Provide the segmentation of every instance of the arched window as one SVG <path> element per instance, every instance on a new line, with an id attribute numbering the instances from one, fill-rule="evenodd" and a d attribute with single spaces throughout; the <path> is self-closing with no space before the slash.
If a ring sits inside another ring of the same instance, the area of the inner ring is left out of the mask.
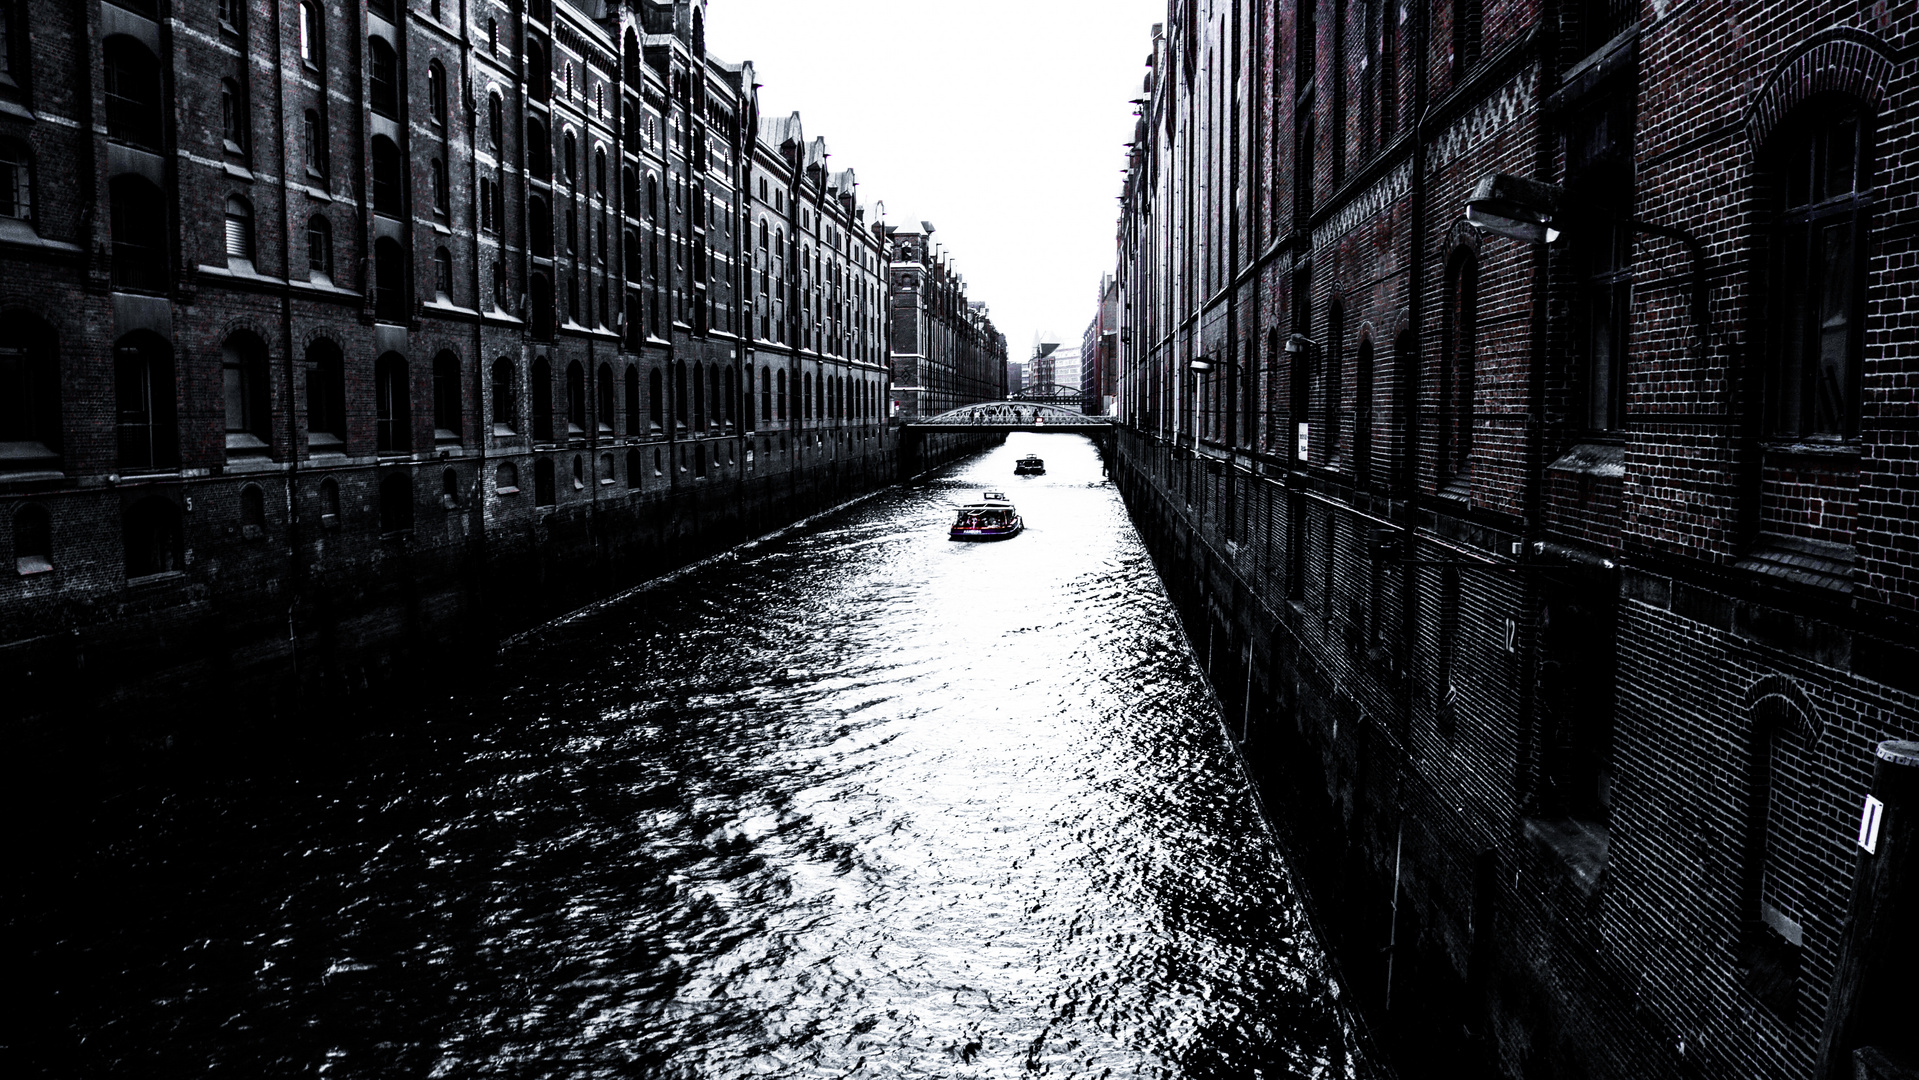
<path id="1" fill-rule="evenodd" d="M 307 109 L 304 114 L 302 135 L 304 164 L 308 176 L 313 179 L 324 180 L 330 175 L 329 137 L 325 123 L 318 109 Z"/>
<path id="2" fill-rule="evenodd" d="M 341 511 L 338 482 L 329 476 L 321 482 L 318 489 L 318 496 L 320 507 L 320 521 L 323 527 L 335 527 L 339 523 Z"/>
<path id="3" fill-rule="evenodd" d="M 450 188 L 446 164 L 442 159 L 436 157 L 430 160 L 431 193 L 433 209 L 437 217 L 446 218 L 450 213 Z"/>
<path id="4" fill-rule="evenodd" d="M 551 148 L 546 129 L 542 123 L 536 119 L 528 119 L 526 135 L 527 141 L 526 152 L 527 170 L 530 178 L 550 182 L 551 178 Z"/>
<path id="5" fill-rule="evenodd" d="M 181 571 L 184 566 L 184 545 L 180 510 L 174 503 L 162 496 L 148 496 L 134 503 L 125 513 L 123 538 L 127 578 L 138 578 Z"/>
<path id="6" fill-rule="evenodd" d="M 17 510 L 13 519 L 13 550 L 15 557 L 17 574 L 24 576 L 51 571 L 52 538 L 50 516 L 44 507 L 28 503 Z"/>
<path id="7" fill-rule="evenodd" d="M 380 530 L 382 534 L 389 535 L 404 533 L 412 529 L 414 524 L 414 501 L 412 478 L 407 473 L 397 471 L 388 474 L 380 483 L 379 492 Z"/>
<path id="8" fill-rule="evenodd" d="M 167 205 L 160 189 L 142 177 L 122 173 L 109 181 L 110 227 L 112 238 L 112 281 L 117 289 L 137 292 L 164 292 L 170 283 Z"/>
<path id="9" fill-rule="evenodd" d="M 641 257 L 640 240 L 638 233 L 629 229 L 623 233 L 623 256 L 625 281 L 640 285 L 643 281 L 643 262 Z"/>
<path id="10" fill-rule="evenodd" d="M 306 242 L 310 279 L 317 280 L 325 279 L 329 284 L 333 265 L 332 241 L 330 223 L 326 217 L 315 214 L 307 223 Z"/>
<path id="11" fill-rule="evenodd" d="M 435 437 L 437 443 L 459 443 L 462 437 L 461 363 L 458 356 L 450 351 L 442 351 L 435 358 L 433 364 L 433 401 Z"/>
<path id="12" fill-rule="evenodd" d="M 1765 417 L 1768 433 L 1791 438 L 1842 439 L 1857 437 L 1859 429 L 1867 243 L 1875 178 L 1873 138 L 1875 118 L 1850 99 L 1824 98 L 1800 109 L 1766 147 L 1776 182 L 1774 198 L 1778 230 L 1770 278 L 1770 362 Z"/>
<path id="13" fill-rule="evenodd" d="M 596 394 L 597 414 L 594 419 L 596 430 L 600 435 L 610 437 L 614 432 L 613 426 L 616 414 L 615 399 L 615 383 L 611 367 L 606 364 L 600 364 L 596 376 Z"/>
<path id="14" fill-rule="evenodd" d="M 461 484 L 459 474 L 456 469 L 449 467 L 442 471 L 442 507 L 450 510 L 456 508 L 460 501 Z"/>
<path id="15" fill-rule="evenodd" d="M 586 477 L 584 461 L 582 455 L 574 455 L 572 462 L 573 486 L 574 491 L 584 490 L 586 486 Z"/>
<path id="16" fill-rule="evenodd" d="M 511 310 L 511 293 L 505 257 L 496 256 L 492 265 L 493 301 L 495 308 L 501 311 Z"/>
<path id="17" fill-rule="evenodd" d="M 229 262 L 241 261 L 250 264 L 254 256 L 254 222 L 252 208 L 242 196 L 234 195 L 226 199 L 224 219 L 224 238 L 226 255 Z"/>
<path id="18" fill-rule="evenodd" d="M 688 384 L 686 363 L 682 360 L 676 362 L 674 372 L 674 414 L 676 429 L 682 432 L 686 429 L 688 416 L 687 393 Z"/>
<path id="19" fill-rule="evenodd" d="M 1372 475 L 1372 445 L 1374 402 L 1374 348 L 1370 335 L 1362 336 L 1357 353 L 1353 460 L 1355 477 L 1362 484 L 1369 483 Z"/>
<path id="20" fill-rule="evenodd" d="M 518 468 L 513 462 L 505 462 L 500 464 L 496 470 L 495 490 L 498 495 L 512 495 L 520 493 Z"/>
<path id="21" fill-rule="evenodd" d="M 601 199 L 605 199 L 608 193 L 607 184 L 607 160 L 605 151 L 603 147 L 596 147 L 594 154 L 594 188 L 596 193 Z"/>
<path id="22" fill-rule="evenodd" d="M 1457 85 L 1464 75 L 1480 59 L 1483 11 L 1481 0 L 1452 0 L 1451 13 L 1451 70 L 1453 83 Z"/>
<path id="23" fill-rule="evenodd" d="M 171 345 L 151 332 L 138 332 L 119 339 L 114 348 L 117 460 L 122 469 L 137 471 L 174 468 L 178 463 L 174 367 Z"/>
<path id="24" fill-rule="evenodd" d="M 746 431 L 752 431 L 756 429 L 757 411 L 754 405 L 755 380 L 753 368 L 747 368 L 742 375 L 738 376 L 740 393 L 738 400 L 740 417 L 743 419 Z M 729 372 L 729 383 L 736 377 Z"/>
<path id="25" fill-rule="evenodd" d="M 535 462 L 535 506 L 546 507 L 557 505 L 556 488 L 552 459 L 542 456 Z"/>
<path id="26" fill-rule="evenodd" d="M 368 65 L 369 75 L 369 106 L 374 113 L 395 120 L 400 119 L 399 112 L 400 93 L 398 61 L 393 47 L 381 36 L 369 37 Z"/>
<path id="27" fill-rule="evenodd" d="M 786 421 L 788 417 L 788 373 L 784 368 L 777 372 L 777 420 Z"/>
<path id="28" fill-rule="evenodd" d="M 0 140 L 0 217 L 27 222 L 33 221 L 33 170 L 31 153 L 24 144 L 10 140 Z"/>
<path id="29" fill-rule="evenodd" d="M 408 202 L 403 158 L 395 143 L 383 135 L 375 135 L 371 142 L 373 208 L 377 212 L 391 217 L 404 218 Z"/>
<path id="30" fill-rule="evenodd" d="M 569 185 L 576 185 L 578 177 L 577 172 L 577 140 L 574 132 L 570 128 L 563 135 L 563 153 L 562 166 L 563 174 Z"/>
<path id="31" fill-rule="evenodd" d="M 695 443 L 692 448 L 694 475 L 699 478 L 705 478 L 707 473 L 706 445 L 699 443 Z"/>
<path id="32" fill-rule="evenodd" d="M 57 334 L 49 324 L 22 311 L 0 312 L 0 474 L 49 472 L 59 470 L 61 446 L 61 414 Z"/>
<path id="33" fill-rule="evenodd" d="M 610 453 L 601 454 L 599 480 L 601 486 L 610 486 L 618 481 L 614 455 Z"/>
<path id="34" fill-rule="evenodd" d="M 533 414 L 533 434 L 536 441 L 550 443 L 554 437 L 551 363 L 542 355 L 536 358 L 532 365 L 530 375 L 530 402 Z"/>
<path id="35" fill-rule="evenodd" d="M 375 242 L 375 281 L 374 285 L 375 317 L 384 322 L 402 324 L 407 321 L 409 313 L 409 279 L 408 262 L 405 250 L 398 241 L 383 236 Z"/>
<path id="36" fill-rule="evenodd" d="M 693 426 L 695 431 L 703 431 L 707 426 L 707 417 L 705 383 L 706 368 L 704 364 L 694 364 L 692 371 L 692 383 L 691 390 L 693 413 Z"/>
<path id="37" fill-rule="evenodd" d="M 641 487 L 642 479 L 642 458 L 639 449 L 630 449 L 626 456 L 626 476 L 628 488 L 636 490 Z"/>
<path id="38" fill-rule="evenodd" d="M 663 432 L 664 414 L 664 399 L 662 374 L 658 368 L 651 368 L 648 377 L 648 401 L 650 433 L 657 436 Z"/>
<path id="39" fill-rule="evenodd" d="M 130 36 L 116 35 L 107 38 L 103 45 L 104 111 L 109 139 L 155 152 L 163 151 L 164 113 L 161 66 L 148 48 Z"/>
<path id="40" fill-rule="evenodd" d="M 625 370 L 624 378 L 625 406 L 625 436 L 636 437 L 641 431 L 641 413 L 642 409 L 639 377 L 637 367 L 628 364 Z"/>
<path id="41" fill-rule="evenodd" d="M 761 420 L 770 422 L 773 418 L 772 374 L 770 368 L 761 368 L 760 372 L 761 388 Z"/>
<path id="42" fill-rule="evenodd" d="M 502 95 L 497 90 L 488 92 L 488 130 L 491 147 L 497 153 L 503 149 L 504 135 L 504 110 Z"/>
<path id="43" fill-rule="evenodd" d="M 233 78 L 222 81 L 220 94 L 222 133 L 225 148 L 229 153 L 244 154 L 249 146 L 249 125 L 246 95 L 243 86 Z"/>
<path id="44" fill-rule="evenodd" d="M 319 6 L 314 0 L 301 0 L 298 12 L 299 53 L 303 64 L 310 69 L 317 70 L 324 65 L 324 24 Z"/>
<path id="45" fill-rule="evenodd" d="M 412 449 L 411 426 L 411 388 L 406 361 L 397 353 L 389 352 L 381 356 L 375 363 L 376 450 L 384 452 L 404 452 Z"/>
<path id="46" fill-rule="evenodd" d="M 441 246 L 434 251 L 434 285 L 436 302 L 443 304 L 451 304 L 453 300 L 454 279 L 451 254 L 447 248 Z"/>
<path id="47" fill-rule="evenodd" d="M 656 176 L 650 174 L 648 178 L 647 201 L 647 212 L 648 220 L 657 222 L 659 214 L 659 199 L 658 180 Z"/>
<path id="48" fill-rule="evenodd" d="M 1442 361 L 1440 367 L 1440 400 L 1439 479 L 1442 486 L 1462 481 L 1469 470 L 1474 431 L 1476 329 L 1477 305 L 1477 260 L 1470 252 L 1460 252 L 1448 267 L 1442 329 Z"/>
<path id="49" fill-rule="evenodd" d="M 340 348 L 330 340 L 317 339 L 306 350 L 306 372 L 307 445 L 310 453 L 344 451 L 347 432 L 345 397 L 344 359 Z"/>
<path id="50" fill-rule="evenodd" d="M 1326 462 L 1331 464 L 1339 461 L 1342 449 L 1344 398 L 1344 375 L 1345 312 L 1343 303 L 1336 300 L 1332 305 L 1329 314 L 1325 352 L 1326 357 L 1323 386 L 1323 418 L 1325 426 Z"/>
<path id="51" fill-rule="evenodd" d="M 554 336 L 554 298 L 552 284 L 545 274 L 535 272 L 530 279 L 530 319 L 532 336 L 539 341 L 552 341 Z"/>
<path id="52" fill-rule="evenodd" d="M 585 435 L 587 400 L 583 367 L 576 360 L 569 363 L 565 373 L 566 383 L 566 410 L 569 438 L 581 438 Z"/>
<path id="53" fill-rule="evenodd" d="M 429 61 L 427 75 L 428 102 L 431 122 L 443 128 L 448 122 L 448 95 L 445 69 L 436 58 Z"/>
<path id="54" fill-rule="evenodd" d="M 243 537 L 247 539 L 257 539 L 264 535 L 265 519 L 265 502 L 263 490 L 256 484 L 248 484 L 242 487 L 240 498 L 240 517 Z"/>
<path id="55" fill-rule="evenodd" d="M 503 357 L 496 360 L 491 370 L 492 413 L 493 433 L 497 436 L 517 434 L 517 403 L 515 390 L 514 365 L 509 359 Z"/>
<path id="56" fill-rule="evenodd" d="M 266 348 L 258 338 L 248 332 L 230 336 L 222 346 L 222 358 L 226 437 L 227 457 L 260 455 L 268 452 L 272 438 Z"/>
<path id="57" fill-rule="evenodd" d="M 549 207 L 544 198 L 538 195 L 531 195 L 528 200 L 527 230 L 530 250 L 535 257 L 550 259 L 553 255 L 553 229 Z"/>

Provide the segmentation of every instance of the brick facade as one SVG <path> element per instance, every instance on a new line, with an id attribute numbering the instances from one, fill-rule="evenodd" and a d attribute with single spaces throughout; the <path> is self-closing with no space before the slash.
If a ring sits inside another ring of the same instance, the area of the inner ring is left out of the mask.
<path id="1" fill-rule="evenodd" d="M 470 636 L 486 655 L 501 628 L 554 612 L 894 478 L 897 437 L 888 417 L 889 234 L 860 198 L 851 170 L 827 171 L 824 143 L 759 113 L 755 69 L 706 54 L 703 0 L 472 1 L 131 0 L 64 5 L 7 1 L 0 123 L 9 190 L 0 236 L 0 652 L 0 664 L 25 678 L 27 711 L 76 712 L 124 696 L 265 679 L 286 694 L 366 686 L 420 643 Z"/>
<path id="2" fill-rule="evenodd" d="M 1340 938 L 1346 976 L 1401 1045 L 1466 1073 L 1522 1077 L 1814 1077 L 1854 874 L 1853 841 L 1877 740 L 1919 735 L 1913 344 L 1901 330 L 1911 278 L 1913 17 L 1908 9 L 1794 3 L 1765 6 L 1366 0 L 1179 0 L 1155 34 L 1120 224 L 1119 477 L 1262 784 L 1289 804 L 1297 852 Z M 1544 181 L 1563 191 L 1563 239 L 1537 247 L 1469 227 L 1463 211 L 1481 178 L 1498 172 Z M 1704 255 L 1706 309 L 1694 305 L 1692 244 Z"/>

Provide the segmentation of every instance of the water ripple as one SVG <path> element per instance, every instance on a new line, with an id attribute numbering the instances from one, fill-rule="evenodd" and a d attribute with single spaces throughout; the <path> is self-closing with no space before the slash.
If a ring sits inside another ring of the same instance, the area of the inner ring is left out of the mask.
<path id="1" fill-rule="evenodd" d="M 1014 436 L 1007 446 L 930 483 L 899 491 L 512 644 L 498 685 L 405 726 L 424 735 L 368 738 L 346 753 L 268 779 L 144 779 L 102 811 L 70 884 L 15 896 L 14 934 L 45 941 L 31 964 L 51 984 L 50 1025 L 7 1036 L 14 1075 L 146 1076 L 156 1074 L 497 1077 L 1347 1077 L 1371 1076 L 1280 858 L 1266 836 L 1153 572 L 1089 443 L 1074 437 Z M 1030 521 L 1024 537 L 987 546 L 944 539 L 950 503 L 987 485 L 1008 490 Z M 1049 459 L 1048 476 L 1013 479 L 1011 461 L 1031 449 Z"/>

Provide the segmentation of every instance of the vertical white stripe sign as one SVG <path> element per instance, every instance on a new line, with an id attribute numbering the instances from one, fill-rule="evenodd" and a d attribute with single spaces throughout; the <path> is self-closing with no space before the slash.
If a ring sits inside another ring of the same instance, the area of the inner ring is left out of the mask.
<path id="1" fill-rule="evenodd" d="M 1865 801 L 1857 844 L 1869 854 L 1876 854 L 1876 848 L 1884 806 L 1882 801 L 1868 795 Z"/>

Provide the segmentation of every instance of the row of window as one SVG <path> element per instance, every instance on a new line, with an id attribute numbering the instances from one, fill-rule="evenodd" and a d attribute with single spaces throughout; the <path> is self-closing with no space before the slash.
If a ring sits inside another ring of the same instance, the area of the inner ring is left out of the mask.
<path id="1" fill-rule="evenodd" d="M 1776 438 L 1842 441 L 1858 437 L 1861 406 L 1866 237 L 1874 208 L 1873 117 L 1855 101 L 1825 98 L 1795 113 L 1761 156 L 1771 182 L 1773 226 L 1762 258 L 1767 271 L 1755 281 L 1769 352 L 1763 403 L 1763 430 Z M 1374 358 L 1371 339 L 1361 338 L 1354 382 L 1349 388 L 1344 358 L 1348 337 L 1343 309 L 1334 303 L 1323 328 L 1313 325 L 1309 278 L 1295 283 L 1297 327 L 1302 334 L 1323 333 L 1323 344 L 1293 351 L 1289 381 L 1294 395 L 1286 412 L 1273 397 L 1283 359 L 1277 332 L 1267 344 L 1266 364 L 1244 364 L 1239 399 L 1246 418 L 1238 437 L 1320 464 L 1339 464 L 1351 399 L 1353 469 L 1363 481 L 1371 467 Z M 1580 365 L 1576 418 L 1580 429 L 1599 435 L 1625 427 L 1628 343 L 1632 308 L 1631 228 L 1612 224 L 1575 237 L 1565 258 L 1579 282 L 1572 332 Z M 1440 486 L 1462 481 L 1471 471 L 1477 422 L 1480 305 L 1479 262 L 1474 250 L 1454 251 L 1445 268 L 1438 346 L 1435 462 Z M 1229 440 L 1225 390 L 1216 374 L 1198 380 L 1195 408 L 1186 415 L 1212 437 Z M 1288 431 L 1280 422 L 1304 423 L 1310 415 L 1323 427 L 1317 431 Z M 1397 357 L 1414 354 L 1410 337 L 1394 343 Z M 1171 386 L 1160 387 L 1160 407 L 1171 408 Z"/>

